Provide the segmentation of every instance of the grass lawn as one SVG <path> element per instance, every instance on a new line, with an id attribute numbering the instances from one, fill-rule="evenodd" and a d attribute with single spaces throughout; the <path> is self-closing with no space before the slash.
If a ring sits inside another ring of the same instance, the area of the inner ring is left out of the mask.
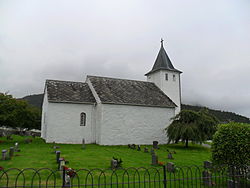
<path id="1" fill-rule="evenodd" d="M 80 144 L 57 144 L 61 152 L 61 156 L 68 160 L 69 162 L 68 166 L 75 169 L 86 168 L 90 169 L 95 168 L 109 168 L 112 157 L 121 158 L 123 161 L 123 168 L 132 167 L 151 167 L 151 153 L 143 153 L 144 147 L 150 148 L 151 146 L 141 146 L 141 151 L 129 149 L 128 146 L 101 146 L 94 144 L 87 144 L 86 149 L 82 149 Z M 56 155 L 53 153 L 52 144 L 47 144 L 40 138 L 33 139 L 33 143 L 27 144 L 23 141 L 29 137 L 13 136 L 13 140 L 8 140 L 4 137 L 0 138 L 2 142 L 0 145 L 0 150 L 8 149 L 18 141 L 21 152 L 16 152 L 11 160 L 0 161 L 0 166 L 4 167 L 4 169 L 13 168 L 45 168 L 57 169 L 56 159 Z M 159 161 L 166 163 L 167 162 L 172 162 L 179 166 L 197 165 L 201 166 L 205 160 L 210 160 L 211 156 L 210 149 L 199 145 L 192 145 L 191 143 L 189 148 L 184 148 L 183 144 L 171 144 L 169 145 L 159 145 L 160 149 L 156 151 Z M 177 152 L 173 154 L 174 160 L 167 159 L 168 150 Z"/>

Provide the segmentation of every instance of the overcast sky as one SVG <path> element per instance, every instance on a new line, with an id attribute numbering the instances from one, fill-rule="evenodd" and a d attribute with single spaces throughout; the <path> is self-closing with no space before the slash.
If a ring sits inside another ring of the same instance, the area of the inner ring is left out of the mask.
<path id="1" fill-rule="evenodd" d="M 250 117 L 250 0 L 244 0 L 120 0 L 91 0 L 87 1 L 81 0 L 27 0 L 0 0 L 0 92 L 8 92 L 16 97 L 21 97 L 32 94 L 43 93 L 45 79 L 57 79 L 62 80 L 85 81 L 86 75 L 97 75 L 142 80 L 147 78 L 143 75 L 151 69 L 160 47 L 160 38 L 164 38 L 164 46 L 175 68 L 183 71 L 182 78 L 182 103 L 208 106 L 212 108 L 235 112 Z"/>

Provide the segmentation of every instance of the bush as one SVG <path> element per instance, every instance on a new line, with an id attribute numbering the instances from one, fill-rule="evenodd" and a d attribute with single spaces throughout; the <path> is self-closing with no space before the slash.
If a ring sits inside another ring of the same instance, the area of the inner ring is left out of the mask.
<path id="1" fill-rule="evenodd" d="M 231 165 L 235 166 L 244 165 L 249 165 L 250 163 L 250 124 L 236 123 L 231 122 L 233 123 L 219 125 L 218 131 L 217 131 L 213 137 L 212 150 L 212 159 L 215 164 L 224 165 Z"/>

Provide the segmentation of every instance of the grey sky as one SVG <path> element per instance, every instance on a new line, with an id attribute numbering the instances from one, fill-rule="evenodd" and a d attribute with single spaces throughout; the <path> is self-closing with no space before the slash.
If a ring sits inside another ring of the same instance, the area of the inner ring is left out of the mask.
<path id="1" fill-rule="evenodd" d="M 0 0 L 0 92 L 8 91 L 16 97 L 43 92 L 45 79 L 54 79 L 84 81 L 86 74 L 145 80 L 144 74 L 151 69 L 159 49 L 161 37 L 165 39 L 164 46 L 175 67 L 183 71 L 182 78 L 182 97 L 183 103 L 204 105 L 212 108 L 235 112 L 250 117 L 250 77 L 249 73 L 250 67 L 250 0 L 161 0 L 143 0 L 112 0 L 91 0 L 87 1 L 79 0 L 70 0 L 66 1 L 60 0 L 32 0 L 28 1 L 22 0 L 11 1 Z"/>

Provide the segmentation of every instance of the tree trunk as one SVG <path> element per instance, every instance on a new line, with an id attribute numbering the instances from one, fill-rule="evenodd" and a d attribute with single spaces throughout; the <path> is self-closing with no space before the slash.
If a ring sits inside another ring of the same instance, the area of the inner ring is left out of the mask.
<path id="1" fill-rule="evenodd" d="M 186 139 L 185 147 L 188 148 L 188 139 Z"/>

